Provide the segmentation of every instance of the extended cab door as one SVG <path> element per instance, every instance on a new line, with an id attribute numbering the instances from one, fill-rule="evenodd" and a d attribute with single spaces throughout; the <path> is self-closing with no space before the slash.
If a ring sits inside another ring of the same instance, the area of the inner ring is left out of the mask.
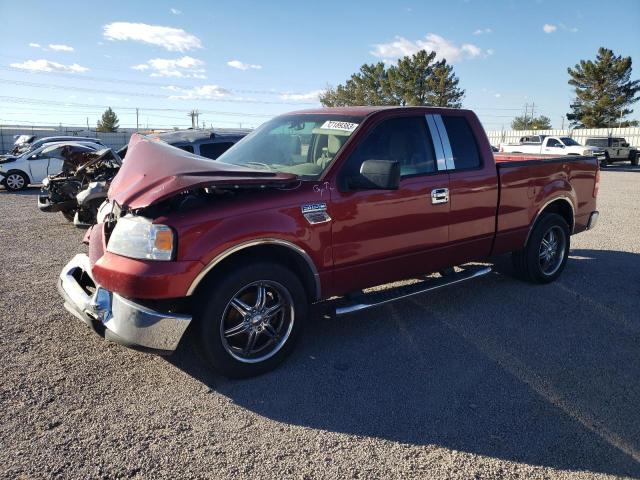
<path id="1" fill-rule="evenodd" d="M 447 160 L 450 188 L 449 246 L 445 253 L 452 265 L 459 265 L 472 260 L 478 260 L 488 257 L 491 252 L 495 233 L 498 202 L 498 179 L 496 165 L 487 139 L 478 119 L 459 112 L 452 112 L 442 116 L 442 122 L 445 128 L 441 136 Z"/>
<path id="2" fill-rule="evenodd" d="M 449 237 L 449 178 L 434 116 L 413 114 L 385 119 L 373 126 L 342 165 L 338 175 L 338 184 L 344 184 L 346 178 L 358 174 L 364 160 L 392 160 L 400 163 L 401 174 L 400 187 L 396 190 L 362 190 L 342 187 L 331 193 L 334 276 L 334 294 L 342 294 L 365 287 L 385 283 L 438 269 L 449 264 L 449 259 L 438 253 L 446 248 Z"/>

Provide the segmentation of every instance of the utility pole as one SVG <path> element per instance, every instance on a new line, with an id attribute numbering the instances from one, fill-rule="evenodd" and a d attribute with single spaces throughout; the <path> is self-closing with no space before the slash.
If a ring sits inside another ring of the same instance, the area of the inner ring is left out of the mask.
<path id="1" fill-rule="evenodd" d="M 86 117 L 86 121 L 87 131 L 90 131 L 89 126 L 89 122 L 88 117 Z"/>
<path id="2" fill-rule="evenodd" d="M 198 120 L 199 114 L 198 110 L 193 110 L 188 113 L 188 116 L 192 118 L 191 119 L 192 129 L 197 129 L 199 124 Z"/>
<path id="3" fill-rule="evenodd" d="M 562 127 L 561 125 L 561 130 L 564 130 L 564 123 L 565 117 L 563 114 L 561 117 Z"/>
<path id="4" fill-rule="evenodd" d="M 139 110 L 136 106 L 136 132 L 140 131 L 139 130 Z"/>

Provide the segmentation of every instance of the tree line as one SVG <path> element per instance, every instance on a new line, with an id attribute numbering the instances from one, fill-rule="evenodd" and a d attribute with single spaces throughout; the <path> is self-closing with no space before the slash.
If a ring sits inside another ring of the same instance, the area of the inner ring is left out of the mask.
<path id="1" fill-rule="evenodd" d="M 387 105 L 416 106 L 420 105 L 441 107 L 460 108 L 466 91 L 459 87 L 459 80 L 452 67 L 445 59 L 436 60 L 436 53 L 422 50 L 413 55 L 400 58 L 395 65 L 382 63 L 365 64 L 344 83 L 333 87 L 329 86 L 320 97 L 321 104 L 327 107 L 368 105 L 376 106 Z M 567 69 L 569 77 L 568 83 L 574 88 L 575 97 L 566 116 L 572 126 L 576 128 L 595 128 L 635 126 L 639 123 L 634 120 L 623 120 L 633 112 L 631 106 L 639 100 L 640 80 L 631 80 L 632 66 L 632 57 L 616 56 L 612 50 L 602 47 L 598 50 L 595 60 L 582 60 L 572 68 Z M 512 129 L 551 129 L 551 120 L 543 115 L 536 117 L 524 115 L 513 119 Z"/>

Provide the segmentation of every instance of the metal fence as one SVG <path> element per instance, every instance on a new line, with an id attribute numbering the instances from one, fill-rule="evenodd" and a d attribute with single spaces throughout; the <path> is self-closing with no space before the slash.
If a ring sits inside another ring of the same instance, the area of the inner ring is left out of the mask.
<path id="1" fill-rule="evenodd" d="M 630 127 L 628 128 L 615 128 L 560 130 L 562 129 L 550 130 L 513 130 L 491 131 L 486 132 L 492 145 L 497 146 L 501 143 L 507 143 L 518 142 L 521 136 L 534 135 L 569 136 L 583 145 L 588 137 L 623 137 L 631 145 L 640 146 L 640 127 Z"/>

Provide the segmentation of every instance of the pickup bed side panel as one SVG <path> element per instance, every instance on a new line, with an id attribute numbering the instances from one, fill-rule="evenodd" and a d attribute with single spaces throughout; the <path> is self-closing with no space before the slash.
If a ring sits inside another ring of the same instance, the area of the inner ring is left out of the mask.
<path id="1" fill-rule="evenodd" d="M 535 220 L 544 207 L 554 200 L 564 199 L 570 202 L 574 213 L 574 224 L 573 233 L 578 233 L 586 229 L 590 213 L 596 210 L 596 203 L 593 193 L 596 172 L 598 168 L 597 159 L 589 157 L 576 157 L 545 160 L 533 160 L 502 162 L 497 162 L 500 186 L 500 204 L 498 210 L 496 238 L 493 254 L 499 254 L 522 249 Z"/>

